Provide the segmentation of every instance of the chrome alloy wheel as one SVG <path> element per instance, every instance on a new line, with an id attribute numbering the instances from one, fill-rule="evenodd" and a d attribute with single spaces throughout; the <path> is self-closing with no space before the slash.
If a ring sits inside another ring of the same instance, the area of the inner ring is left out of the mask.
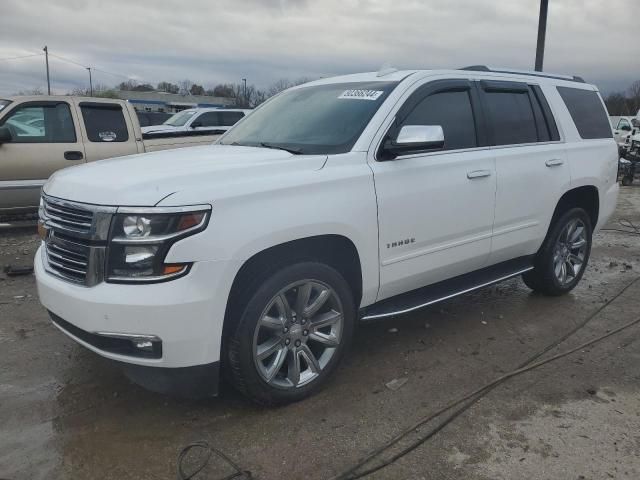
<path id="1" fill-rule="evenodd" d="M 580 273 L 584 265 L 588 245 L 586 228 L 584 223 L 579 219 L 572 219 L 561 232 L 556 243 L 554 250 L 553 259 L 554 273 L 560 285 L 564 286 L 570 284 Z"/>
<path id="2" fill-rule="evenodd" d="M 255 329 L 253 343 L 253 355 L 255 364 L 262 379 L 270 385 L 281 388 L 296 388 L 304 386 L 318 377 L 334 355 L 340 343 L 343 329 L 343 309 L 339 297 L 333 289 L 322 282 L 314 280 L 303 280 L 286 286 L 271 299 L 262 313 Z"/>

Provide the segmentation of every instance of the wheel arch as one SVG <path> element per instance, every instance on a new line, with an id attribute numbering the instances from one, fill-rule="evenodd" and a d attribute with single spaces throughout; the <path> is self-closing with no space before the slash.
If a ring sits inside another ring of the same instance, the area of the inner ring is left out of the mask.
<path id="1" fill-rule="evenodd" d="M 342 274 L 353 292 L 355 304 L 359 306 L 363 292 L 363 280 L 360 254 L 353 241 L 345 236 L 337 234 L 327 234 L 302 238 L 274 245 L 257 252 L 245 261 L 237 272 L 232 283 L 226 307 L 223 328 L 223 342 L 226 335 L 226 331 L 234 319 L 234 314 L 238 312 L 245 294 L 270 275 L 282 267 L 301 261 L 316 261 L 330 265 Z"/>
<path id="2" fill-rule="evenodd" d="M 589 216 L 592 228 L 595 228 L 598 222 L 600 210 L 600 198 L 598 188 L 593 185 L 585 185 L 573 188 L 564 193 L 558 201 L 552 217 L 548 230 L 551 230 L 554 223 L 562 214 L 572 208 L 583 208 Z"/>

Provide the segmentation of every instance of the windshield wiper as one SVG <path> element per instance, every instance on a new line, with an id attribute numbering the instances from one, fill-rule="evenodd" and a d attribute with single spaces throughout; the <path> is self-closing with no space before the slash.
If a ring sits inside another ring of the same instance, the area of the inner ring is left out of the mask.
<path id="1" fill-rule="evenodd" d="M 286 151 L 295 155 L 298 155 L 303 153 L 301 150 L 289 147 L 274 143 L 260 142 L 259 146 L 266 148 L 277 149 L 281 150 Z"/>

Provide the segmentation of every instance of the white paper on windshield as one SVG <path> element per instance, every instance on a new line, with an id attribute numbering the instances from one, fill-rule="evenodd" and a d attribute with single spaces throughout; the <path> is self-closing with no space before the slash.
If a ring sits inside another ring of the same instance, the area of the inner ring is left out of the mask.
<path id="1" fill-rule="evenodd" d="M 346 90 L 337 98 L 342 99 L 350 99 L 369 100 L 374 101 L 378 99 L 383 93 L 383 91 L 373 90 L 355 89 L 350 90 Z"/>

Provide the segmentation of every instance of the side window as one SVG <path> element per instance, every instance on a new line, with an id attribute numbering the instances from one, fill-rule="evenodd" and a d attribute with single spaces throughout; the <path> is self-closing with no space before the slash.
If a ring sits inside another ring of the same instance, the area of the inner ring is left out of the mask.
<path id="1" fill-rule="evenodd" d="M 471 148 L 478 146 L 474 117 L 470 98 L 468 90 L 461 91 L 446 91 L 432 94 L 421 100 L 406 117 L 401 125 L 440 125 L 443 129 L 445 140 L 444 150 Z"/>
<path id="2" fill-rule="evenodd" d="M 231 126 L 238 122 L 238 121 L 244 117 L 244 112 L 219 112 L 220 118 L 220 126 Z"/>
<path id="3" fill-rule="evenodd" d="M 200 126 L 205 127 L 213 127 L 221 125 L 218 112 L 207 112 L 202 114 L 197 118 L 193 121 L 200 123 Z"/>
<path id="4" fill-rule="evenodd" d="M 485 89 L 484 94 L 485 103 L 493 135 L 495 145 L 509 145 L 538 142 L 538 128 L 527 86 L 522 90 L 515 90 Z"/>
<path id="5" fill-rule="evenodd" d="M 128 131 L 123 112 L 121 106 L 117 104 L 81 102 L 80 106 L 88 138 L 90 142 L 104 143 L 105 142 L 126 142 L 129 138 Z"/>
<path id="6" fill-rule="evenodd" d="M 631 130 L 631 128 L 630 124 L 627 119 L 621 118 L 616 129 L 621 130 Z"/>
<path id="7" fill-rule="evenodd" d="M 566 87 L 556 87 L 559 93 L 568 109 L 581 138 L 586 139 L 612 138 L 612 130 L 602 102 L 597 92 L 588 90 Z"/>
<path id="8" fill-rule="evenodd" d="M 75 129 L 69 106 L 66 102 L 52 103 L 30 103 L 16 108 L 4 119 L 1 125 L 8 127 L 12 135 L 12 143 L 76 143 Z"/>

